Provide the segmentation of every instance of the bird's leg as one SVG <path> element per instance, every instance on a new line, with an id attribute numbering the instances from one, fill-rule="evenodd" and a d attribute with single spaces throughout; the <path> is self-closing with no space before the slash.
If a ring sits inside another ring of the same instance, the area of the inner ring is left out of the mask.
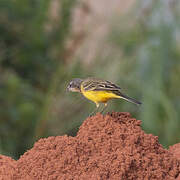
<path id="1" fill-rule="evenodd" d="M 99 107 L 99 103 L 96 103 L 96 107 L 94 111 L 91 113 L 90 113 L 89 117 L 90 116 L 94 115 L 96 111 Z"/>
<path id="2" fill-rule="evenodd" d="M 104 103 L 104 107 L 101 112 L 102 114 L 103 112 L 107 107 L 107 103 Z"/>

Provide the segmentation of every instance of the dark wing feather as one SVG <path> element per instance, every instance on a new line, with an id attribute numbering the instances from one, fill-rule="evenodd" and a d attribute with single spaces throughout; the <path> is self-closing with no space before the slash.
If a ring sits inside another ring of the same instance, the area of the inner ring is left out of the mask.
<path id="1" fill-rule="evenodd" d="M 98 79 L 89 79 L 83 82 L 83 86 L 84 90 L 89 91 L 93 90 L 94 91 L 104 91 L 102 90 L 111 91 L 116 91 L 121 89 L 120 87 L 109 81 L 106 81 Z"/>
<path id="2" fill-rule="evenodd" d="M 101 83 L 100 86 L 101 87 L 109 89 L 113 90 L 111 89 L 117 90 L 122 89 L 120 87 L 113 83 L 109 81 L 105 81 Z"/>
<path id="3" fill-rule="evenodd" d="M 83 84 L 83 89 L 86 91 L 90 91 L 94 90 L 97 86 L 97 82 L 91 81 L 87 81 L 83 82 L 82 86 Z"/>

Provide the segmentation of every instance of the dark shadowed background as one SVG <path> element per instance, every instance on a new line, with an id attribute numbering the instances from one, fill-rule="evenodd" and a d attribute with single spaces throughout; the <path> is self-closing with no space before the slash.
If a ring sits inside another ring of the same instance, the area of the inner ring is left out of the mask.
<path id="1" fill-rule="evenodd" d="M 83 77 L 93 76 L 113 81 L 119 85 L 126 94 L 143 102 L 143 106 L 139 107 L 122 100 L 115 100 L 110 102 L 107 111 L 129 111 L 136 119 L 141 119 L 143 128 L 146 132 L 159 136 L 159 141 L 165 148 L 180 141 L 180 2 L 175 0 L 126 0 L 112 1 L 106 0 L 92 1 L 78 0 L 74 1 L 70 0 L 22 0 L 0 0 L 0 7 L 0 154 L 8 155 L 16 159 L 31 147 L 38 138 L 59 135 L 75 135 L 82 122 L 94 109 L 95 105 L 84 98 L 79 94 L 66 92 L 66 87 L 70 79 L 77 77 Z"/>

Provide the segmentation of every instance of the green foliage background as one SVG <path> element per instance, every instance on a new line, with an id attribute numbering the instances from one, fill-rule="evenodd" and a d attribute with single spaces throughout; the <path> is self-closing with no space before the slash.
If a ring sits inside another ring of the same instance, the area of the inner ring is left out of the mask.
<path id="1" fill-rule="evenodd" d="M 78 94 L 66 93 L 66 87 L 68 82 L 71 78 L 93 76 L 111 80 L 123 87 L 126 93 L 142 101 L 143 105 L 140 108 L 128 103 L 120 101 L 112 101 L 108 107 L 108 111 L 127 111 L 131 112 L 133 116 L 142 120 L 143 129 L 147 132 L 159 136 L 159 141 L 166 147 L 180 141 L 180 85 L 179 81 L 180 77 L 180 27 L 180 3 L 177 1 L 160 0 L 154 1 L 137 1 L 136 6 L 125 16 L 115 18 L 112 24 L 112 28 L 105 42 L 113 47 L 105 56 L 101 55 L 107 50 L 100 50 L 93 62 L 88 66 L 83 66 L 81 57 L 71 58 L 71 61 L 67 63 L 66 50 L 66 43 L 71 34 L 71 22 L 73 10 L 77 1 L 65 0 L 59 1 L 59 20 L 54 22 L 49 18 L 50 0 L 30 1 L 25 0 L 23 1 L 1 0 L 0 3 L 0 153 L 11 156 L 16 159 L 34 144 L 35 140 L 52 135 L 75 135 L 81 123 L 90 113 L 95 108 L 94 104 L 89 102 Z M 49 25 L 50 29 L 45 27 Z"/>

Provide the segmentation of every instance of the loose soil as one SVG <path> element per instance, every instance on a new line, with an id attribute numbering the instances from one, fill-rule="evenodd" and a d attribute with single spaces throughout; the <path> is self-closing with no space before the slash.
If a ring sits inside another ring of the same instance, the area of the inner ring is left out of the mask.
<path id="1" fill-rule="evenodd" d="M 19 160 L 17 161 L 5 156 L 0 155 L 0 180 L 80 180 L 104 180 L 108 179 L 113 180 L 147 180 L 172 180 L 180 178 L 180 143 L 173 146 L 168 150 L 164 149 L 158 141 L 158 137 L 145 133 L 141 128 L 141 121 L 131 117 L 130 113 L 112 113 L 104 116 L 99 113 L 97 115 L 86 119 L 80 128 L 76 137 L 60 136 L 41 139 L 35 143 L 34 147 L 21 156 Z"/>

